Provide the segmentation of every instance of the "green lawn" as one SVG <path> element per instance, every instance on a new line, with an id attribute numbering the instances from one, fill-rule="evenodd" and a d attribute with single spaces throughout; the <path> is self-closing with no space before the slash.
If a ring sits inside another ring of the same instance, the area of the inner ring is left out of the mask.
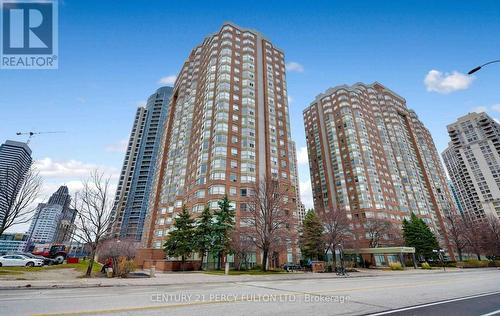
<path id="1" fill-rule="evenodd" d="M 3 275 L 20 275 L 24 274 L 23 272 L 12 270 L 8 270 L 8 268 L 0 268 L 0 276 Z"/>
<path id="2" fill-rule="evenodd" d="M 76 264 L 64 264 L 47 266 L 39 267 L 0 267 L 0 275 L 9 275 L 22 274 L 25 272 L 36 272 L 48 270 L 59 269 L 66 269 L 73 268 L 85 274 L 88 265 L 88 261 L 79 260 L 81 261 Z M 92 271 L 96 273 L 100 272 L 102 266 L 98 263 L 94 263 Z"/>
<path id="3" fill-rule="evenodd" d="M 280 274 L 287 273 L 286 271 L 280 270 L 271 270 L 267 271 L 255 270 L 240 271 L 236 270 L 230 270 L 228 275 L 261 275 Z M 205 271 L 204 273 L 206 274 L 215 275 L 224 275 L 226 271 L 222 270 L 213 270 L 209 271 Z"/>

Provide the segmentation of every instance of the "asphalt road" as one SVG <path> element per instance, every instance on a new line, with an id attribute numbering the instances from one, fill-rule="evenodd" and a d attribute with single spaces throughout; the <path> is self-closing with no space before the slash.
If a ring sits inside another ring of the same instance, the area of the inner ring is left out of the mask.
<path id="1" fill-rule="evenodd" d="M 454 272 L 412 275 L 404 272 L 399 276 L 385 276 L 331 279 L 236 282 L 158 286 L 33 290 L 35 289 L 4 290 L 0 291 L 0 315 L 31 315 L 35 314 L 74 315 L 83 314 L 108 315 L 247 315 L 358 315 L 382 313 L 378 315 L 494 315 L 495 310 L 500 316 L 500 270 L 471 270 L 466 272 Z"/>
<path id="2" fill-rule="evenodd" d="M 500 292 L 494 292 L 463 297 L 413 306 L 372 314 L 372 316 L 390 315 L 395 316 L 413 316 L 436 315 L 451 315 L 458 316 L 481 315 L 493 315 L 500 314 Z"/>

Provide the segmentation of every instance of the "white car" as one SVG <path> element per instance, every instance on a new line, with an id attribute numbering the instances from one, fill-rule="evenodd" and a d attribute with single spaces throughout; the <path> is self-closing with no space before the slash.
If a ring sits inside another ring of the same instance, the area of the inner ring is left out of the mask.
<path id="1" fill-rule="evenodd" d="M 25 266 L 29 267 L 38 266 L 43 266 L 44 263 L 43 260 L 32 258 L 26 257 L 28 256 L 18 255 L 3 255 L 5 256 L 0 256 L 0 267 L 5 266 L 3 267 L 12 266 Z"/>

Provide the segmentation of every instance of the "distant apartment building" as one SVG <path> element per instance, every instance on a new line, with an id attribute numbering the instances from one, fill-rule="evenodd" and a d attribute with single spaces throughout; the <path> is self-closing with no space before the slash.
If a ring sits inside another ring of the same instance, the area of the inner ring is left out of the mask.
<path id="1" fill-rule="evenodd" d="M 16 197 L 23 179 L 28 171 L 32 163 L 31 150 L 26 143 L 8 140 L 5 143 L 0 145 L 0 223 L 3 222 L 5 215 L 8 210 L 9 206 Z"/>
<path id="2" fill-rule="evenodd" d="M 430 133 L 418 118 L 415 112 L 407 108 L 405 99 L 378 83 L 368 84 L 358 83 L 352 86 L 345 85 L 332 88 L 321 94 L 303 112 L 307 141 L 311 180 L 315 209 L 319 212 L 327 212 L 335 208 L 343 209 L 362 232 L 366 222 L 375 218 L 386 220 L 398 225 L 413 213 L 422 218 L 441 239 L 443 247 L 448 245 L 445 227 L 445 216 L 455 210 L 442 165 Z M 367 244 L 365 234 L 361 233 L 359 241 Z"/>
<path id="3" fill-rule="evenodd" d="M 299 225 L 302 225 L 303 223 L 307 212 L 305 207 L 304 203 L 300 202 L 299 206 L 298 204 L 297 214 L 298 220 Z"/>
<path id="4" fill-rule="evenodd" d="M 143 233 L 143 228 L 148 206 L 151 187 L 156 167 L 156 161 L 163 133 L 164 125 L 168 111 L 168 104 L 172 93 L 173 87 L 162 87 L 149 97 L 146 106 L 138 108 L 135 117 L 117 189 L 113 211 L 113 223 L 109 230 L 112 235 L 122 238 L 128 238 L 140 241 Z"/>
<path id="5" fill-rule="evenodd" d="M 34 216 L 31 223 L 28 235 L 29 235 L 29 243 L 64 243 L 69 242 L 74 231 L 74 222 L 76 214 L 75 210 L 70 208 L 71 197 L 68 189 L 66 186 L 62 186 L 53 194 L 52 194 L 47 203 L 40 203 L 36 209 Z"/>
<path id="6" fill-rule="evenodd" d="M 447 127 L 449 135 L 451 140 L 442 155 L 461 207 L 463 212 L 472 219 L 481 219 L 489 215 L 500 217 L 500 124 L 485 113 L 469 113 Z"/>
<path id="7" fill-rule="evenodd" d="M 148 221 L 148 233 L 143 240 L 145 247 L 160 250 L 171 229 L 176 215 L 185 204 L 196 217 L 207 205 L 214 210 L 218 208 L 217 202 L 227 195 L 236 211 L 236 226 L 243 226 L 242 214 L 246 211 L 248 195 L 256 183 L 266 178 L 273 179 L 290 188 L 286 209 L 291 215 L 296 212 L 298 184 L 291 138 L 285 72 L 284 53 L 258 32 L 227 23 L 218 32 L 207 37 L 202 44 L 194 48 L 185 62 L 176 80 L 159 161 L 160 166 L 155 183 Z M 289 242 L 287 248 L 281 258 L 281 262 L 292 261 L 294 249 Z"/>
<path id="8" fill-rule="evenodd" d="M 5 233 L 0 236 L 0 255 L 8 254 L 18 252 L 24 252 L 27 244 L 28 236 L 27 234 L 17 233 Z"/>
<path id="9" fill-rule="evenodd" d="M 76 229 L 75 221 L 77 213 L 75 209 L 69 207 L 64 209 L 60 216 L 57 229 L 56 230 L 56 234 L 53 241 L 55 243 L 68 243 L 72 241 L 72 237 Z"/>
<path id="10" fill-rule="evenodd" d="M 294 210 L 294 214 L 298 220 L 298 224 L 302 224 L 305 217 L 305 206 L 301 200 L 300 189 L 300 185 L 298 175 L 298 167 L 297 156 L 296 145 L 294 141 L 290 141 L 289 147 L 290 149 L 290 156 L 292 157 L 290 167 L 291 180 L 295 181 L 295 196 L 297 207 L 295 212 Z"/>
<path id="11" fill-rule="evenodd" d="M 56 204 L 48 205 L 50 204 L 40 203 L 37 208 L 30 227 L 29 232 L 30 238 L 30 242 L 35 243 L 52 243 L 56 235 L 59 219 L 63 211 L 63 206 Z"/>
<path id="12" fill-rule="evenodd" d="M 453 183 L 449 178 L 448 180 L 448 184 L 451 195 L 452 194 L 454 202 L 455 202 L 456 209 L 460 212 L 459 213 L 463 215 L 463 209 L 459 198 L 458 193 Z"/>

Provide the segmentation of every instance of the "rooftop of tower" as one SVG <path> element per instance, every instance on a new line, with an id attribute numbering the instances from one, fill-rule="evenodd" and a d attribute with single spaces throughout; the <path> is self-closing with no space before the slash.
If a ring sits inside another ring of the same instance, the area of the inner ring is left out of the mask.
<path id="1" fill-rule="evenodd" d="M 460 117 L 456 119 L 456 121 L 446 126 L 449 128 L 459 123 L 465 122 L 479 117 L 484 117 L 484 116 L 490 119 L 493 119 L 485 112 L 469 112 L 469 113 Z"/>
<path id="2" fill-rule="evenodd" d="M 358 87 L 380 89 L 389 93 L 399 98 L 406 103 L 406 99 L 401 96 L 392 90 L 388 88 L 382 84 L 376 81 L 371 84 L 367 84 L 360 82 L 350 85 L 345 84 L 336 86 L 329 88 L 324 92 L 319 94 L 315 97 L 314 101 L 311 102 L 309 106 L 304 109 L 303 112 L 307 111 L 309 108 L 318 102 L 323 98 L 332 94 L 337 91 L 341 89 L 354 92 Z"/>
<path id="3" fill-rule="evenodd" d="M 202 43 L 196 47 L 203 45 L 206 41 L 210 40 L 213 36 L 215 36 L 219 34 L 225 26 L 230 26 L 239 30 L 243 32 L 250 32 L 267 41 L 272 43 L 272 41 L 260 32 L 256 30 L 255 29 L 242 27 L 233 22 L 229 21 L 225 21 L 220 28 L 218 32 L 211 33 L 211 34 L 205 37 Z M 285 53 L 279 48 L 274 46 L 274 44 L 273 43 L 273 48 L 281 52 L 281 53 Z"/>
<path id="4" fill-rule="evenodd" d="M 7 141 L 3 144 L 5 145 L 22 148 L 29 154 L 33 153 L 32 152 L 27 143 L 23 142 L 16 141 L 10 140 L 5 140 Z"/>

